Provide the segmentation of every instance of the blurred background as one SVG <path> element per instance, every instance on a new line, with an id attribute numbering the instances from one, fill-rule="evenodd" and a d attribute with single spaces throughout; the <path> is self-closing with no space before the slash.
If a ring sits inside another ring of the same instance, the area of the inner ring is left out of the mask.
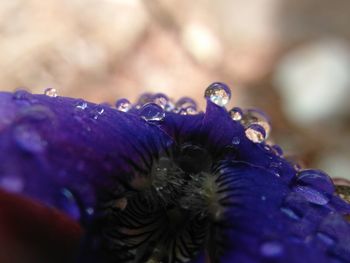
<path id="1" fill-rule="evenodd" d="M 0 89 L 10 91 L 22 86 L 35 93 L 41 93 L 48 87 L 56 88 L 61 96 L 83 97 L 92 102 L 113 102 L 118 98 L 127 97 L 134 101 L 138 94 L 146 91 L 163 92 L 176 99 L 184 95 L 194 97 L 203 106 L 203 91 L 211 82 L 222 81 L 229 84 L 233 92 L 232 106 L 261 108 L 271 116 L 273 126 L 272 137 L 275 143 L 279 143 L 290 157 L 300 161 L 304 166 L 323 169 L 335 177 L 350 177 L 350 1 L 344 0 L 215 0 L 200 0 L 196 1 L 174 0 L 1 0 L 0 8 Z"/>

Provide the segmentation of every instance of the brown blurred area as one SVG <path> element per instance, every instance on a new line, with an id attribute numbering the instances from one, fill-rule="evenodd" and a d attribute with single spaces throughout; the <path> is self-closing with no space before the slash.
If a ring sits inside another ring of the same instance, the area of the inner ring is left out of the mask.
<path id="1" fill-rule="evenodd" d="M 282 146 L 286 153 L 299 160 L 306 166 L 324 169 L 335 177 L 350 177 L 350 13 L 350 2 L 346 0 L 327 1 L 323 0 L 221 0 L 215 1 L 151 0 L 6 0 L 0 2 L 0 89 L 11 91 L 18 87 L 25 87 L 35 93 L 42 93 L 46 87 L 55 87 L 62 96 L 82 97 L 93 102 L 114 102 L 117 98 L 127 97 L 134 101 L 139 94 L 146 91 L 165 93 L 174 98 L 191 95 L 203 106 L 203 91 L 212 81 L 224 81 L 231 86 L 233 93 L 232 105 L 244 107 L 258 107 L 266 111 L 271 117 L 273 126 L 272 139 Z"/>

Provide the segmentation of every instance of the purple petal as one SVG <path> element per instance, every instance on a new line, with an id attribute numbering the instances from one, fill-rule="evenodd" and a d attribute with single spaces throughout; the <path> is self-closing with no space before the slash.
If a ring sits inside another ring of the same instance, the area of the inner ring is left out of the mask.
<path id="1" fill-rule="evenodd" d="M 92 214 L 96 208 L 96 199 L 108 194 L 124 184 L 128 184 L 135 177 L 142 176 L 142 172 L 146 172 L 155 156 L 169 147 L 173 141 L 155 126 L 149 124 L 137 116 L 121 112 L 105 106 L 97 105 L 80 100 L 61 97 L 50 97 L 43 95 L 34 95 L 24 92 L 14 94 L 8 93 L 0 93 L 0 149 L 0 186 L 7 190 L 36 198 L 50 205 L 58 207 L 75 218 Z"/>

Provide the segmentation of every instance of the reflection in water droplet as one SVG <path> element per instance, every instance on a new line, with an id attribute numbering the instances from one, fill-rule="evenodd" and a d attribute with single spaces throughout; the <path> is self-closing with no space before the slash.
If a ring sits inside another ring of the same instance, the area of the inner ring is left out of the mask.
<path id="1" fill-rule="evenodd" d="M 141 95 L 138 100 L 136 104 L 140 107 L 141 107 L 146 104 L 152 102 L 153 97 L 151 93 L 145 93 Z"/>
<path id="2" fill-rule="evenodd" d="M 72 217 L 72 218 L 77 220 L 80 219 L 80 209 L 76 199 L 70 190 L 66 188 L 63 188 L 61 191 L 61 197 L 58 202 L 59 202 L 59 207 Z"/>
<path id="3" fill-rule="evenodd" d="M 330 195 L 334 194 L 335 188 L 332 180 L 327 174 L 320 170 L 308 169 L 304 169 L 306 170 L 303 170 L 298 173 L 297 182 L 300 185 L 310 186 L 316 190 L 317 190 L 323 193 L 326 193 Z"/>
<path id="4" fill-rule="evenodd" d="M 56 89 L 54 88 L 48 88 L 44 90 L 44 94 L 47 96 L 52 97 L 57 97 L 58 94 Z"/>
<path id="5" fill-rule="evenodd" d="M 154 97 L 152 98 L 154 103 L 160 106 L 164 109 L 165 109 L 169 101 L 169 99 L 165 94 L 161 93 L 158 93 L 152 96 Z"/>
<path id="6" fill-rule="evenodd" d="M 296 186 L 293 190 L 302 196 L 308 201 L 311 203 L 321 205 L 325 205 L 329 203 L 329 197 L 328 199 L 325 195 L 310 187 L 304 186 Z"/>
<path id="7" fill-rule="evenodd" d="M 316 235 L 317 238 L 326 244 L 329 245 L 329 246 L 334 244 L 335 242 L 335 240 L 331 237 L 328 235 L 324 233 L 318 232 Z"/>
<path id="8" fill-rule="evenodd" d="M 22 89 L 20 89 L 16 90 L 13 94 L 13 99 L 16 100 L 25 100 L 30 99 L 28 98 L 32 95 L 27 91 Z"/>
<path id="9" fill-rule="evenodd" d="M 276 155 L 281 156 L 283 156 L 283 152 L 282 148 L 278 145 L 272 145 L 271 147 L 273 151 L 274 151 Z"/>
<path id="10" fill-rule="evenodd" d="M 184 98 L 180 98 L 176 103 L 175 106 L 178 110 L 185 109 L 189 108 L 189 107 L 193 108 L 197 110 L 197 106 L 196 102 L 192 99 L 187 97 L 182 97 Z"/>
<path id="11" fill-rule="evenodd" d="M 117 110 L 124 112 L 128 112 L 131 108 L 132 106 L 129 100 L 128 100 L 124 98 L 117 100 L 115 104 Z"/>
<path id="12" fill-rule="evenodd" d="M 40 153 L 44 151 L 47 143 L 46 142 L 40 135 L 37 131 L 30 127 L 26 125 L 20 125 L 15 128 L 13 132 L 14 139 L 18 147 L 27 152 L 32 153 Z"/>
<path id="13" fill-rule="evenodd" d="M 24 186 L 24 184 L 21 178 L 15 175 L 5 175 L 4 177 L 0 178 L 0 187 L 10 192 L 15 193 L 19 193 L 23 190 Z"/>
<path id="14" fill-rule="evenodd" d="M 301 219 L 301 217 L 295 212 L 289 208 L 285 207 L 281 207 L 280 209 L 282 213 L 283 213 L 288 216 L 288 217 L 292 219 L 297 220 Z"/>
<path id="15" fill-rule="evenodd" d="M 149 104 L 145 104 L 140 110 L 140 116 L 147 121 L 160 121 L 164 119 L 165 115 L 163 108 L 158 105 L 154 103 L 147 103 Z"/>
<path id="16" fill-rule="evenodd" d="M 89 215 L 93 215 L 94 213 L 94 209 L 91 207 L 90 207 L 86 209 L 86 213 Z"/>
<path id="17" fill-rule="evenodd" d="M 231 116 L 232 120 L 237 121 L 238 121 L 242 120 L 243 114 L 242 110 L 238 107 L 236 107 L 232 108 L 229 112 L 230 116 Z"/>
<path id="18" fill-rule="evenodd" d="M 197 112 L 196 108 L 195 108 L 191 106 L 190 106 L 186 108 L 182 108 L 178 113 L 182 115 L 193 115 L 197 114 Z"/>
<path id="19" fill-rule="evenodd" d="M 86 101 L 79 99 L 81 100 L 78 100 L 75 104 L 75 109 L 80 110 L 85 110 L 88 106 L 87 102 L 84 102 Z"/>
<path id="20" fill-rule="evenodd" d="M 104 112 L 104 108 L 100 105 L 95 105 L 91 110 L 89 113 L 91 118 L 94 118 L 92 119 L 97 120 Z"/>
<path id="21" fill-rule="evenodd" d="M 212 84 L 205 90 L 205 98 L 210 100 L 211 101 L 215 104 L 222 107 L 226 105 L 230 100 L 231 96 L 231 92 L 229 88 L 226 84 L 218 82 L 216 82 Z"/>
<path id="22" fill-rule="evenodd" d="M 261 245 L 260 250 L 261 254 L 266 257 L 277 257 L 281 255 L 282 255 L 284 249 L 283 248 L 282 244 L 276 241 L 268 241 L 270 242 L 266 242 Z"/>
<path id="23" fill-rule="evenodd" d="M 265 130 L 266 135 L 266 139 L 269 135 L 271 131 L 271 127 L 269 118 L 267 114 L 262 111 L 258 109 L 249 109 L 245 111 L 243 116 L 242 123 L 247 127 L 252 124 L 258 124 L 264 128 Z"/>
<path id="24" fill-rule="evenodd" d="M 239 145 L 240 143 L 240 138 L 236 136 L 232 138 L 232 144 L 235 145 Z"/>
<path id="25" fill-rule="evenodd" d="M 250 140 L 255 143 L 259 143 L 263 142 L 266 138 L 266 132 L 264 128 L 261 125 L 257 124 L 251 124 L 245 131 L 246 137 Z"/>

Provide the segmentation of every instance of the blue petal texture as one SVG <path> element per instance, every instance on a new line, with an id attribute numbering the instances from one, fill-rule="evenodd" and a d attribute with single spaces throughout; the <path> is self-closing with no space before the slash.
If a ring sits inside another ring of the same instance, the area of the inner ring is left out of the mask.
<path id="1" fill-rule="evenodd" d="M 173 104 L 164 94 L 146 95 L 134 105 L 126 105 L 124 100 L 121 109 L 117 110 L 106 105 L 98 105 L 79 99 L 34 95 L 24 91 L 12 93 L 0 93 L 0 186 L 4 190 L 58 209 L 81 224 L 86 231 L 81 243 L 77 262 L 211 262 L 257 262 L 319 262 L 323 263 L 350 262 L 350 205 L 336 194 L 334 184 L 328 175 L 318 170 L 299 170 L 286 160 L 276 146 L 270 145 L 265 140 L 255 140 L 268 135 L 252 128 L 264 126 L 258 122 L 250 123 L 246 120 L 234 119 L 224 107 L 225 99 L 212 92 L 208 99 L 205 113 L 198 112 L 194 103 L 188 99 Z"/>

